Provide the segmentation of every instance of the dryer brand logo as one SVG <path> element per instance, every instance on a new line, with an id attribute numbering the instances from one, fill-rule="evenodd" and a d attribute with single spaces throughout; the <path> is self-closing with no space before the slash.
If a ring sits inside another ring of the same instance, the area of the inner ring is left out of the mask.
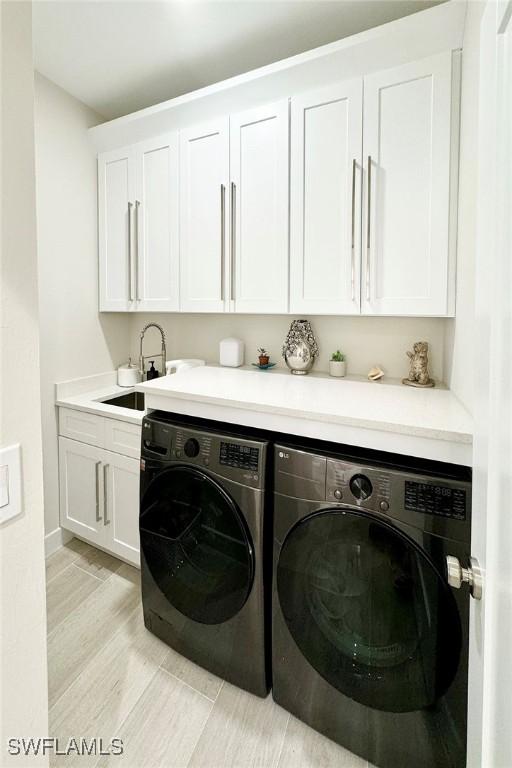
<path id="1" fill-rule="evenodd" d="M 289 459 L 289 453 L 283 451 L 279 451 L 279 455 L 278 453 L 280 459 Z"/>

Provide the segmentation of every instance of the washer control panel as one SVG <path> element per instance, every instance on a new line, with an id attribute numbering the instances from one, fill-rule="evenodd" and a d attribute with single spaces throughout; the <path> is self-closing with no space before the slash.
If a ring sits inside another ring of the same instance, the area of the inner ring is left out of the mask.
<path id="1" fill-rule="evenodd" d="M 220 441 L 219 462 L 221 465 L 250 470 L 258 472 L 259 463 L 259 448 L 247 445 L 240 444 L 232 442 Z"/>
<path id="2" fill-rule="evenodd" d="M 211 430 L 191 429 L 187 424 L 183 426 L 159 419 L 149 415 L 144 418 L 141 457 L 143 461 L 150 459 L 154 461 L 176 462 L 196 466 L 222 478 L 230 480 L 254 489 L 264 489 L 266 472 L 265 472 L 268 443 L 227 434 L 218 434 Z"/>

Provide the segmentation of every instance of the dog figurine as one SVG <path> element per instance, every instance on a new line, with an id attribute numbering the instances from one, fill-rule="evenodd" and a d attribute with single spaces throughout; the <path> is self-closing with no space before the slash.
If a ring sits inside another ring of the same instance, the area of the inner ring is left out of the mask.
<path id="1" fill-rule="evenodd" d="M 432 387 L 435 385 L 434 381 L 430 378 L 428 370 L 428 343 L 424 341 L 414 343 L 413 351 L 407 351 L 407 355 L 410 360 L 410 368 L 408 378 L 402 380 L 404 384 L 419 387 Z"/>

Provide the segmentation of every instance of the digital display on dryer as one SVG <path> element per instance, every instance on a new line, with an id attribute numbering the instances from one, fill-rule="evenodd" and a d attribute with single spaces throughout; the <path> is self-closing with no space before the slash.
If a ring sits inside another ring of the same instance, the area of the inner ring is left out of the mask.
<path id="1" fill-rule="evenodd" d="M 410 481 L 405 481 L 404 505 L 406 510 L 461 520 L 466 520 L 466 491 L 462 489 L 456 489 L 444 486 Z"/>

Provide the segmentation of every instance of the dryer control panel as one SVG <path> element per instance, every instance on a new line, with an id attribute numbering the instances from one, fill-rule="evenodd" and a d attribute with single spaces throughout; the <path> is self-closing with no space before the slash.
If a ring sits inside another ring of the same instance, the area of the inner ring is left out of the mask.
<path id="1" fill-rule="evenodd" d="M 469 540 L 471 515 L 471 482 L 453 477 L 444 477 L 410 469 L 366 463 L 318 453 L 314 453 L 280 445 L 275 448 L 275 492 L 293 498 L 357 508 L 395 519 L 419 529 L 457 540 Z"/>
<path id="2" fill-rule="evenodd" d="M 404 505 L 406 510 L 414 511 L 461 520 L 466 520 L 466 490 L 462 488 L 454 488 L 444 485 L 438 485 L 434 483 L 420 482 L 405 480 Z"/>

